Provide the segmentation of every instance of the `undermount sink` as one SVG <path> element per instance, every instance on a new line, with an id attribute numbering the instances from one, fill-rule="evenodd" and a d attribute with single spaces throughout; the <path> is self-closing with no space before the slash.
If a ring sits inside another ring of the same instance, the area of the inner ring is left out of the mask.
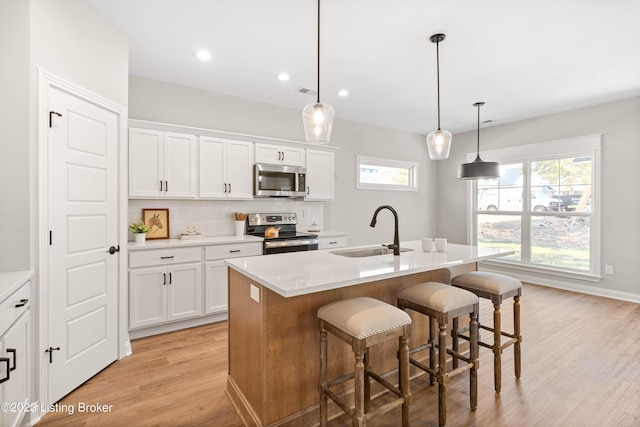
<path id="1" fill-rule="evenodd" d="M 330 253 L 341 256 L 348 257 L 366 257 L 377 256 L 382 255 L 393 254 L 393 249 L 390 249 L 384 246 L 378 246 L 372 247 L 355 249 L 347 250 L 335 251 L 331 251 Z M 400 252 L 414 251 L 413 249 L 400 247 Z"/>

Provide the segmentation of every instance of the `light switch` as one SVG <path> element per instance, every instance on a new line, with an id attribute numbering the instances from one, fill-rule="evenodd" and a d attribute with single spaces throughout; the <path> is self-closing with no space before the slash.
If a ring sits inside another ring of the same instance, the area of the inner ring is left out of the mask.
<path id="1" fill-rule="evenodd" d="M 613 265 L 605 265 L 605 274 L 612 275 L 614 274 Z"/>
<path id="2" fill-rule="evenodd" d="M 258 303 L 260 303 L 260 290 L 259 288 L 252 284 L 250 284 L 250 295 L 251 299 L 252 299 Z"/>

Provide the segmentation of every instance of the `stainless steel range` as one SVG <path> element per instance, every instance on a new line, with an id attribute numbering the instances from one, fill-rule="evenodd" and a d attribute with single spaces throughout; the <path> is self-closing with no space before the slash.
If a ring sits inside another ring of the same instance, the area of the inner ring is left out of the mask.
<path id="1" fill-rule="evenodd" d="M 263 251 L 263 255 L 290 252 L 314 250 L 318 250 L 318 236 L 315 234 L 299 232 L 295 229 L 298 222 L 296 213 L 253 213 L 247 215 L 246 224 L 246 233 L 249 235 L 264 237 Z"/>

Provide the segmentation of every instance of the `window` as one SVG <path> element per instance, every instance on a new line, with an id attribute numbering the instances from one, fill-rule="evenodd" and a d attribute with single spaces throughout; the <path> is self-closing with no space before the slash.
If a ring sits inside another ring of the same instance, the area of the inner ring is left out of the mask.
<path id="1" fill-rule="evenodd" d="M 358 175 L 357 184 L 357 189 L 393 190 L 406 191 L 418 191 L 418 163 L 361 156 L 357 156 L 357 171 Z"/>
<path id="2" fill-rule="evenodd" d="M 517 264 L 525 267 L 591 276 L 599 276 L 599 222 L 598 197 L 600 136 L 594 136 L 487 151 L 482 156 L 500 162 L 500 177 L 496 179 L 479 180 L 472 183 L 474 197 L 472 205 L 472 243 L 479 246 L 496 247 L 513 250 L 514 254 L 503 258 L 496 262 Z"/>

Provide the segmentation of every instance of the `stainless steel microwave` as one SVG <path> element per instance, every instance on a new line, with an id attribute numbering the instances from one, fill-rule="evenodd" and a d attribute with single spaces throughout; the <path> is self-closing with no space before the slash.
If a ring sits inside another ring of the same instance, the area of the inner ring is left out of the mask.
<path id="1" fill-rule="evenodd" d="M 254 197 L 304 197 L 306 193 L 306 168 L 295 166 L 256 163 L 254 167 Z"/>

